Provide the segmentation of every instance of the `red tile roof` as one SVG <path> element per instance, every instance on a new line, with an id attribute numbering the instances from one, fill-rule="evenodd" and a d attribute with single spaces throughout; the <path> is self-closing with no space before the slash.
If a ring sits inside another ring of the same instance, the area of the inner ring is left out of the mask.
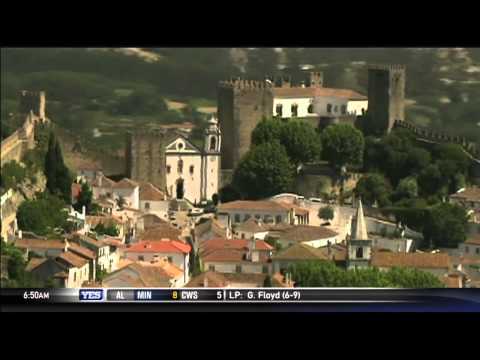
<path id="1" fill-rule="evenodd" d="M 64 241 L 58 240 L 35 239 L 27 239 L 17 239 L 14 244 L 16 247 L 24 249 L 36 249 L 34 248 L 43 249 L 64 249 L 65 245 Z"/>
<path id="2" fill-rule="evenodd" d="M 72 183 L 71 188 L 71 195 L 73 199 L 77 199 L 81 191 L 82 185 L 77 183 Z"/>
<path id="3" fill-rule="evenodd" d="M 290 88 L 286 87 L 282 88 L 278 87 L 273 88 L 274 97 L 281 98 L 302 98 L 307 97 L 311 98 L 316 97 L 328 97 L 343 98 L 351 100 L 367 100 L 367 97 L 353 90 L 347 89 L 340 89 L 320 87 L 319 88 L 313 87 L 292 87 Z"/>
<path id="4" fill-rule="evenodd" d="M 226 262 L 250 262 L 246 259 L 249 252 L 249 243 L 253 240 L 235 239 L 230 240 L 224 239 L 213 239 L 205 241 L 201 244 L 201 249 L 200 253 L 203 261 Z M 269 259 L 269 251 L 274 249 L 271 246 L 262 240 L 255 240 L 255 249 L 260 251 L 259 262 L 267 262 Z"/>
<path id="5" fill-rule="evenodd" d="M 480 187 L 474 186 L 470 187 L 467 187 L 464 191 L 460 192 L 458 192 L 450 196 L 450 198 L 467 201 L 471 201 L 478 202 L 480 201 Z"/>
<path id="6" fill-rule="evenodd" d="M 470 245 L 480 245 L 480 235 L 476 235 L 472 237 L 470 237 L 463 243 Z"/>
<path id="7" fill-rule="evenodd" d="M 191 246 L 174 240 L 166 239 L 165 240 L 155 241 L 143 241 L 136 243 L 124 250 L 126 252 L 133 252 L 156 253 L 179 253 L 188 254 L 191 250 Z"/>
<path id="8" fill-rule="evenodd" d="M 293 226 L 285 230 L 280 232 L 279 239 L 288 241 L 303 242 L 324 239 L 332 238 L 338 236 L 338 233 L 325 227 L 320 226 L 302 225 L 296 225 L 298 226 Z"/>
<path id="9" fill-rule="evenodd" d="M 142 183 L 140 187 L 140 191 L 139 196 L 141 201 L 163 201 L 167 198 L 166 197 L 165 193 L 160 190 L 152 184 L 150 183 Z"/>
<path id="10" fill-rule="evenodd" d="M 289 210 L 289 207 L 271 200 L 248 201 L 246 200 L 237 200 L 239 201 L 234 201 L 221 204 L 218 208 L 219 212 L 226 211 L 234 210 L 253 211 L 280 211 L 285 212 Z"/>
<path id="11" fill-rule="evenodd" d="M 126 178 L 125 178 L 120 181 L 116 183 L 114 183 L 112 187 L 114 188 L 123 189 L 133 189 L 139 186 L 139 184 L 130 179 Z"/>
<path id="12" fill-rule="evenodd" d="M 74 252 L 66 251 L 68 252 L 63 252 L 57 257 L 57 261 L 59 258 L 71 266 L 79 268 L 84 266 L 89 261 L 80 256 L 73 253 Z"/>
<path id="13" fill-rule="evenodd" d="M 378 267 L 386 267 L 384 268 L 399 267 L 424 268 L 443 268 L 448 269 L 450 266 L 450 258 L 448 254 L 442 253 L 398 253 L 388 252 L 374 251 L 372 257 L 372 265 Z"/>
<path id="14" fill-rule="evenodd" d="M 202 251 L 208 251 L 214 249 L 248 249 L 250 240 L 244 239 L 229 239 L 218 238 L 214 239 L 207 240 L 202 243 Z M 262 240 L 256 240 L 255 244 L 255 248 L 258 250 L 268 251 L 273 250 L 273 247 L 264 241 Z"/>
<path id="15" fill-rule="evenodd" d="M 78 255 L 92 260 L 96 258 L 96 254 L 92 251 L 91 250 L 74 243 L 69 243 L 68 250 Z"/>
<path id="16" fill-rule="evenodd" d="M 32 258 L 28 263 L 25 269 L 25 271 L 27 271 L 28 272 L 33 270 L 49 259 L 46 258 Z"/>
<path id="17" fill-rule="evenodd" d="M 156 241 L 167 238 L 167 239 L 178 240 L 182 233 L 180 230 L 174 227 L 165 221 L 164 223 L 157 224 L 147 229 L 143 232 L 137 236 L 139 241 Z"/>

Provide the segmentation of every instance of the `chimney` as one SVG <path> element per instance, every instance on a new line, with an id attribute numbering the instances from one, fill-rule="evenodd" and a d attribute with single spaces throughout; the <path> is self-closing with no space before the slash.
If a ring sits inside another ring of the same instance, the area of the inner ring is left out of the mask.
<path id="1" fill-rule="evenodd" d="M 62 251 L 66 252 L 68 251 L 69 245 L 69 244 L 66 238 L 64 238 L 64 250 Z"/>

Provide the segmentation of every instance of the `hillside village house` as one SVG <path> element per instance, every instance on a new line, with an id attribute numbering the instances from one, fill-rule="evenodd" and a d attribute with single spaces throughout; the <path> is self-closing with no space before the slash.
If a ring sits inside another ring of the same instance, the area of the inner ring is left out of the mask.
<path id="1" fill-rule="evenodd" d="M 456 193 L 452 195 L 450 195 L 449 200 L 450 202 L 461 206 L 465 208 L 472 222 L 476 223 L 480 223 L 480 187 L 474 186 L 461 189 Z"/>
<path id="2" fill-rule="evenodd" d="M 107 227 L 114 226 L 118 231 L 117 237 L 123 242 L 125 242 L 126 236 L 126 227 L 127 229 L 126 221 L 117 216 L 111 215 L 97 216 L 99 215 L 86 215 L 86 224 L 87 232 L 94 232 L 96 227 L 100 224 L 102 224 Z"/>
<path id="3" fill-rule="evenodd" d="M 182 270 L 184 274 L 184 283 L 188 282 L 190 269 L 189 268 L 189 258 L 191 250 L 191 246 L 176 240 L 166 238 L 158 241 L 141 241 L 132 245 L 124 250 L 124 253 L 127 259 L 134 261 L 140 261 L 153 262 L 160 261 L 164 258 Z"/>
<path id="4" fill-rule="evenodd" d="M 371 265 L 380 269 L 381 270 L 388 270 L 394 267 L 416 268 L 416 269 L 428 272 L 439 277 L 446 276 L 450 272 L 451 268 L 450 258 L 448 254 L 440 253 L 395 253 L 383 251 L 373 251 L 372 256 Z"/>
<path id="5" fill-rule="evenodd" d="M 298 243 L 302 243 L 317 248 L 326 246 L 329 244 L 335 244 L 339 242 L 338 233 L 325 227 L 305 225 L 299 225 L 295 226 L 291 226 L 281 231 L 276 232 L 268 235 L 273 238 L 284 248 L 291 246 Z"/>
<path id="6" fill-rule="evenodd" d="M 201 264 L 204 271 L 213 271 L 223 273 L 271 274 L 271 258 L 274 248 L 262 240 L 243 240 L 213 239 L 204 242 L 201 246 L 200 253 Z"/>
<path id="7" fill-rule="evenodd" d="M 118 182 L 113 181 L 100 172 L 98 172 L 94 180 L 89 183 L 92 189 L 94 199 L 98 199 L 103 197 L 107 197 L 116 200 L 123 198 L 125 202 L 125 206 L 134 208 L 138 210 L 140 206 L 139 195 L 140 188 L 139 184 L 127 178 L 125 178 Z"/>
<path id="8" fill-rule="evenodd" d="M 120 258 L 120 252 L 119 245 L 115 245 L 114 243 L 99 239 L 98 240 L 91 237 L 79 234 L 74 234 L 70 239 L 70 241 L 78 244 L 83 247 L 88 249 L 94 253 L 96 257 L 96 264 L 100 269 L 109 273 L 117 269 Z"/>
<path id="9" fill-rule="evenodd" d="M 268 274 L 256 274 L 234 273 L 222 273 L 211 271 L 207 271 L 191 279 L 189 283 L 184 287 L 203 288 L 250 288 L 263 287 Z M 271 277 L 273 287 L 286 287 L 282 281 L 278 281 L 276 277 Z"/>
<path id="10" fill-rule="evenodd" d="M 183 271 L 170 264 L 166 266 L 160 265 L 154 265 L 143 262 L 132 262 L 132 263 L 121 268 L 105 277 L 102 282 L 102 286 L 107 288 L 114 287 L 114 288 L 127 287 L 137 288 L 146 287 L 150 288 L 155 287 L 173 288 L 180 287 L 185 283 Z"/>
<path id="11" fill-rule="evenodd" d="M 218 208 L 219 217 L 228 216 L 232 224 L 242 223 L 252 218 L 259 220 L 266 224 L 280 224 L 278 223 L 293 224 L 297 223 L 308 224 L 308 210 L 300 208 L 294 204 L 280 203 L 270 200 L 249 201 L 239 200 L 221 204 Z"/>
<path id="12" fill-rule="evenodd" d="M 169 205 L 169 201 L 165 193 L 161 191 L 152 184 L 143 182 L 145 183 L 141 183 L 139 197 L 140 195 L 140 209 L 145 213 L 157 215 L 161 218 L 166 218 L 168 215 Z"/>
<path id="13" fill-rule="evenodd" d="M 261 220 L 256 220 L 255 218 L 251 218 L 246 221 L 242 223 L 235 225 L 233 232 L 233 239 L 257 239 L 264 240 L 269 232 L 269 227 L 262 224 Z"/>
<path id="14" fill-rule="evenodd" d="M 458 245 L 459 251 L 463 254 L 467 256 L 476 256 L 480 257 L 480 234 L 477 234 L 477 235 L 469 237 L 465 242 L 461 243 Z"/>

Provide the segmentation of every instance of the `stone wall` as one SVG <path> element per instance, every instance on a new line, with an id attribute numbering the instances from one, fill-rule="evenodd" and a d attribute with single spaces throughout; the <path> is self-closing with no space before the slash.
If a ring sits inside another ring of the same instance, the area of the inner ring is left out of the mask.
<path id="1" fill-rule="evenodd" d="M 251 142 L 251 133 L 263 117 L 272 117 L 273 99 L 272 85 L 264 81 L 236 80 L 231 81 L 221 82 L 218 87 L 218 117 L 223 139 L 222 142 L 222 169 L 234 169 L 243 155 L 249 150 Z"/>
<path id="2" fill-rule="evenodd" d="M 27 117 L 23 125 L 12 134 L 1 142 L 1 166 L 2 166 L 11 161 L 14 160 L 18 162 L 22 159 L 24 153 L 28 150 L 34 148 L 35 144 L 34 135 L 34 130 L 35 122 L 37 119 L 34 115 L 30 114 Z"/>

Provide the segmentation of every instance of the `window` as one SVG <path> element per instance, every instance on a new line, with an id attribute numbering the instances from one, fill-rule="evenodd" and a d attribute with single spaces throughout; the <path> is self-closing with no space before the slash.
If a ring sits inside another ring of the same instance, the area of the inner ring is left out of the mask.
<path id="1" fill-rule="evenodd" d="M 261 219 L 261 215 L 257 214 L 255 215 L 255 219 L 260 220 Z"/>
<path id="2" fill-rule="evenodd" d="M 282 111 L 283 105 L 281 104 L 277 104 L 276 107 L 276 114 L 278 117 L 282 117 L 283 113 L 283 109 Z"/>
<path id="3" fill-rule="evenodd" d="M 183 160 L 178 160 L 177 167 L 178 174 L 179 173 L 181 174 L 183 171 Z"/>
<path id="4" fill-rule="evenodd" d="M 167 174 L 169 174 L 171 171 L 171 166 L 169 165 L 167 165 L 166 170 L 167 170 Z"/>
<path id="5" fill-rule="evenodd" d="M 208 271 L 215 271 L 215 266 L 213 265 L 209 265 L 208 269 L 210 270 Z"/>
<path id="6" fill-rule="evenodd" d="M 249 215 L 251 214 L 245 214 L 244 217 L 244 221 L 245 221 L 249 220 L 251 216 Z"/>
<path id="7" fill-rule="evenodd" d="M 76 281 L 76 273 L 74 270 L 73 275 L 73 280 Z"/>
<path id="8" fill-rule="evenodd" d="M 150 209 L 150 205 L 149 202 L 146 202 L 144 206 L 144 207 L 146 210 Z"/>
<path id="9" fill-rule="evenodd" d="M 268 273 L 268 266 L 264 265 L 262 268 L 262 273 Z"/>
<path id="10" fill-rule="evenodd" d="M 236 273 L 241 273 L 242 272 L 242 268 L 241 265 L 236 265 Z"/>
<path id="11" fill-rule="evenodd" d="M 178 150 L 182 150 L 183 148 L 183 143 L 179 142 L 177 145 Z"/>
<path id="12" fill-rule="evenodd" d="M 361 259 L 363 258 L 363 247 L 359 247 L 358 249 L 357 247 L 356 254 L 356 258 Z"/>
<path id="13" fill-rule="evenodd" d="M 469 247 L 467 246 L 465 246 L 465 252 L 468 253 L 469 253 Z"/>
<path id="14" fill-rule="evenodd" d="M 331 113 L 332 111 L 332 105 L 331 104 L 327 104 L 327 113 Z"/>
<path id="15" fill-rule="evenodd" d="M 476 248 L 476 253 L 477 255 L 480 254 L 480 248 Z"/>
<path id="16" fill-rule="evenodd" d="M 281 215 L 277 215 L 275 218 L 276 223 L 281 223 L 282 221 L 282 217 Z"/>
<path id="17" fill-rule="evenodd" d="M 292 118 L 293 117 L 297 117 L 298 115 L 298 105 L 296 104 L 292 104 L 291 109 Z"/>
<path id="18" fill-rule="evenodd" d="M 241 233 L 241 239 L 245 239 L 245 233 Z"/>
<path id="19" fill-rule="evenodd" d="M 338 112 L 338 108 L 337 104 L 334 108 L 334 112 L 337 113 Z"/>
<path id="20" fill-rule="evenodd" d="M 216 150 L 216 137 L 211 137 L 210 142 L 210 149 L 211 151 Z"/>
<path id="21" fill-rule="evenodd" d="M 235 214 L 234 219 L 235 222 L 238 223 L 241 221 L 240 216 L 240 214 Z"/>
<path id="22" fill-rule="evenodd" d="M 144 256 L 138 256 L 138 260 L 140 261 L 144 261 Z"/>
<path id="23" fill-rule="evenodd" d="M 346 105 L 342 105 L 341 108 L 341 112 L 344 116 L 346 113 L 346 107 L 347 109 Z"/>
<path id="24" fill-rule="evenodd" d="M 168 256 L 168 262 L 171 263 L 173 262 L 173 257 L 172 256 Z"/>
<path id="25" fill-rule="evenodd" d="M 309 114 L 310 114 L 314 113 L 314 109 L 313 104 L 311 104 L 309 105 L 307 110 Z"/>
<path id="26" fill-rule="evenodd" d="M 194 173 L 194 167 L 192 164 L 189 169 L 190 175 L 193 175 Z"/>

